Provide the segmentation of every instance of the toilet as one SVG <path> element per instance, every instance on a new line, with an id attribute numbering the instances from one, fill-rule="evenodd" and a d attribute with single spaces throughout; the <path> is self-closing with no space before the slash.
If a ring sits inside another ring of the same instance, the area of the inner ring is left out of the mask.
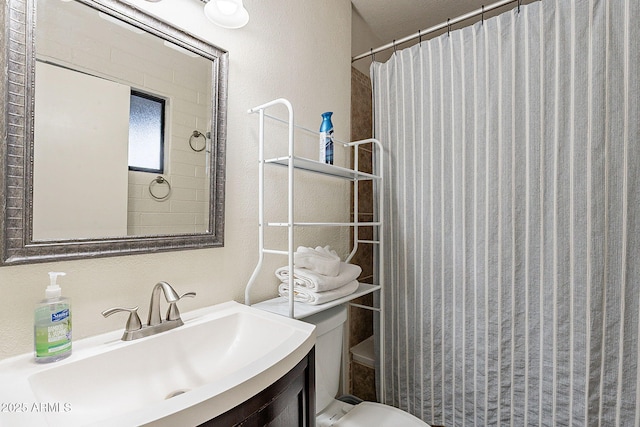
<path id="1" fill-rule="evenodd" d="M 354 405 L 337 400 L 336 396 L 339 386 L 343 339 L 343 328 L 347 318 L 347 308 L 343 304 L 308 317 L 301 320 L 316 325 L 316 344 L 315 349 L 316 371 L 316 427 L 368 427 L 373 426 L 388 427 L 430 427 L 426 423 L 404 411 L 390 406 L 372 402 L 364 402 Z"/>

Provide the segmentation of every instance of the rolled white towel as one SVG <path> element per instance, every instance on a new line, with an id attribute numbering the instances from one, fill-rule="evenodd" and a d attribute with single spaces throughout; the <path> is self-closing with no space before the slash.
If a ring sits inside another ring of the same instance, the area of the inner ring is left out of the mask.
<path id="1" fill-rule="evenodd" d="M 326 276 L 337 276 L 340 271 L 340 258 L 335 251 L 331 250 L 330 246 L 311 248 L 299 246 L 294 254 L 294 262 L 297 267 L 306 268 L 310 270 Z"/>
<path id="2" fill-rule="evenodd" d="M 294 301 L 312 305 L 320 305 L 349 295 L 355 292 L 358 287 L 358 280 L 354 280 L 343 286 L 332 290 L 321 292 L 315 292 L 304 287 L 294 286 Z M 289 283 L 281 283 L 278 288 L 279 294 L 281 296 L 288 300 L 289 294 Z"/>
<path id="3" fill-rule="evenodd" d="M 353 264 L 340 262 L 340 273 L 336 276 L 325 276 L 305 268 L 294 268 L 294 277 L 295 285 L 307 288 L 312 291 L 319 292 L 327 291 L 338 288 L 345 285 L 358 278 L 362 271 L 361 267 Z M 289 282 L 289 269 L 287 265 L 276 269 L 275 274 L 281 282 Z"/>

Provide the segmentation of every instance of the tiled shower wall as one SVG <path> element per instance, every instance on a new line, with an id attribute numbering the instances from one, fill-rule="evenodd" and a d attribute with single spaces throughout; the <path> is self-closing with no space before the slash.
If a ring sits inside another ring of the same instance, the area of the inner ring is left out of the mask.
<path id="1" fill-rule="evenodd" d="M 351 141 L 372 138 L 372 101 L 371 83 L 369 77 L 352 67 L 351 80 Z M 376 401 L 374 370 L 357 362 L 350 362 L 349 378 L 349 393 L 368 401 Z M 373 312 L 369 310 L 350 306 L 349 341 L 350 349 L 373 334 Z M 373 183 L 369 181 L 359 182 L 358 195 L 358 213 L 359 221 L 373 221 Z M 373 283 L 373 248 L 371 244 L 364 244 L 359 246 L 352 262 L 362 267 L 363 271 L 359 279 L 362 283 Z M 359 170 L 367 172 L 372 172 L 372 153 L 370 144 L 361 146 L 358 156 Z M 360 239 L 373 239 L 373 227 L 360 228 Z M 374 297 L 370 294 L 353 301 L 354 303 L 372 306 Z M 352 212 L 352 219 L 357 213 Z"/>

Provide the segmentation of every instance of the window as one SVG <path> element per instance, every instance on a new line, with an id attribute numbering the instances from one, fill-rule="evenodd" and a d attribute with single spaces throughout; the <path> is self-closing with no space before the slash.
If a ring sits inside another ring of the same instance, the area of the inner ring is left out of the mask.
<path id="1" fill-rule="evenodd" d="M 129 145 L 128 162 L 130 170 L 158 173 L 164 173 L 164 134 L 165 100 L 154 96 L 132 90 L 130 100 Z"/>

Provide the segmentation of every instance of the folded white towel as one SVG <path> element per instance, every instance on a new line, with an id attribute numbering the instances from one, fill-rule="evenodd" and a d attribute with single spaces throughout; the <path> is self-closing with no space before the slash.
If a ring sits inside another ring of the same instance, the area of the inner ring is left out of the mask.
<path id="1" fill-rule="evenodd" d="M 294 301 L 304 303 L 311 305 L 320 305 L 349 295 L 355 292 L 358 287 L 358 280 L 354 280 L 343 286 L 332 290 L 321 292 L 314 292 L 304 287 L 294 286 Z M 280 297 L 281 296 L 288 300 L 289 294 L 289 283 L 281 283 L 278 289 Z"/>
<path id="2" fill-rule="evenodd" d="M 294 254 L 294 260 L 296 267 L 306 268 L 326 276 L 338 276 L 340 269 L 340 258 L 335 251 L 331 250 L 330 246 L 311 248 L 299 246 Z"/>
<path id="3" fill-rule="evenodd" d="M 294 277 L 295 285 L 303 287 L 316 292 L 323 292 L 338 288 L 343 286 L 358 278 L 362 271 L 361 267 L 351 264 L 340 262 L 340 273 L 336 276 L 325 276 L 304 268 L 294 268 Z M 279 278 L 281 282 L 289 282 L 289 269 L 287 265 L 279 268 L 275 271 L 275 275 Z"/>

